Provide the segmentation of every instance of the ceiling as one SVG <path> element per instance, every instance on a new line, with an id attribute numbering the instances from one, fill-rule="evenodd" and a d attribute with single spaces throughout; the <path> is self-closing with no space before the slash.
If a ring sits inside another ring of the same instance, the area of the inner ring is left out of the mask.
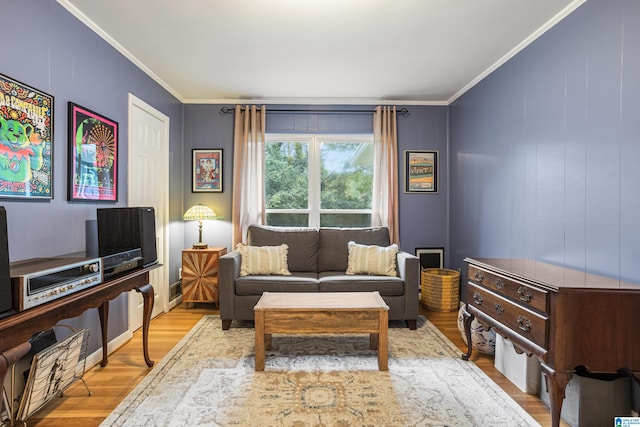
<path id="1" fill-rule="evenodd" d="M 212 0 L 57 0 L 65 7 L 184 103 L 217 103 L 254 102 L 281 104 L 369 104 L 375 102 L 434 105 L 448 104 L 587 0 Z"/>

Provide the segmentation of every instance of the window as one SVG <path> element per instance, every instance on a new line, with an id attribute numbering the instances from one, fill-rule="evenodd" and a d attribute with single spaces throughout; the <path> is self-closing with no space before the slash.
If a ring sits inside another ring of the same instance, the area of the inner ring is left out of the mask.
<path id="1" fill-rule="evenodd" d="M 266 136 L 265 153 L 265 192 L 267 224 L 281 226 L 341 227 L 365 227 L 371 225 L 372 192 L 373 186 L 373 135 L 276 135 L 270 134 Z"/>

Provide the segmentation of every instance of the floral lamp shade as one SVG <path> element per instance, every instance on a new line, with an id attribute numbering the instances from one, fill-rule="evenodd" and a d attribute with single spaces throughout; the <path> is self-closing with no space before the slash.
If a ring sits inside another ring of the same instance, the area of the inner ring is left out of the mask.
<path id="1" fill-rule="evenodd" d="M 184 213 L 183 218 L 184 221 L 199 221 L 199 241 L 193 245 L 193 249 L 205 249 L 209 246 L 207 244 L 202 242 L 202 220 L 212 220 L 217 219 L 217 215 L 212 209 L 207 206 L 200 204 L 196 204 L 191 207 Z"/>

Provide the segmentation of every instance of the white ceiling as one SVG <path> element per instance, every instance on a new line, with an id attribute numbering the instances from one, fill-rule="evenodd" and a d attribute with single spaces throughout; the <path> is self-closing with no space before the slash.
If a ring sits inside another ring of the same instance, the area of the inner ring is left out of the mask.
<path id="1" fill-rule="evenodd" d="M 367 104 L 377 102 L 405 104 L 448 104 L 587 0 L 223 0 L 57 0 L 184 103 L 227 103 L 244 102 L 318 104 Z"/>

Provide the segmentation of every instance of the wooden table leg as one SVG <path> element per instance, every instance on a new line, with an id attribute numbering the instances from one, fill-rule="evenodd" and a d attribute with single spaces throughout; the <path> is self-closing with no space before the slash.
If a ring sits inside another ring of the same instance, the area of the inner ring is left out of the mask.
<path id="1" fill-rule="evenodd" d="M 377 350 L 379 345 L 379 333 L 371 333 L 370 336 L 370 349 L 373 350 Z"/>
<path id="2" fill-rule="evenodd" d="M 378 365 L 380 371 L 388 371 L 388 310 L 381 310 L 379 317 L 379 324 L 380 322 L 378 337 Z"/>
<path id="3" fill-rule="evenodd" d="M 102 336 L 102 350 L 103 356 L 99 366 L 106 367 L 108 363 L 108 325 L 109 305 L 109 301 L 106 301 L 99 306 L 98 309 L 100 323 L 100 327 Z"/>
<path id="4" fill-rule="evenodd" d="M 542 362 L 541 364 L 541 368 L 544 374 L 545 382 L 549 396 L 550 413 L 552 418 L 552 427 L 560 427 L 561 413 L 566 387 L 573 375 L 573 373 L 557 372 Z"/>
<path id="5" fill-rule="evenodd" d="M 22 357 L 28 353 L 31 349 L 31 342 L 26 342 L 4 352 L 0 354 L 0 392 L 2 389 L 2 387 L 5 383 L 5 379 L 9 366 L 14 364 Z M 10 420 L 13 420 L 14 413 L 9 414 Z M 10 408 L 5 408 L 7 411 L 7 413 L 10 412 Z M 9 405 L 13 405 L 12 401 Z"/>
<path id="6" fill-rule="evenodd" d="M 143 350 L 145 362 L 149 368 L 155 364 L 149 357 L 148 342 L 149 327 L 154 304 L 154 290 L 151 284 L 148 284 L 134 289 L 143 295 L 143 300 Z"/>
<path id="7" fill-rule="evenodd" d="M 254 324 L 255 332 L 255 371 L 264 371 L 265 367 L 265 345 L 264 322 L 264 311 L 255 311 L 255 320 Z"/>
<path id="8" fill-rule="evenodd" d="M 467 340 L 467 352 L 460 357 L 464 360 L 469 360 L 472 353 L 471 327 L 471 324 L 474 318 L 474 316 L 467 311 L 467 307 L 465 304 L 463 312 L 464 333 Z"/>

